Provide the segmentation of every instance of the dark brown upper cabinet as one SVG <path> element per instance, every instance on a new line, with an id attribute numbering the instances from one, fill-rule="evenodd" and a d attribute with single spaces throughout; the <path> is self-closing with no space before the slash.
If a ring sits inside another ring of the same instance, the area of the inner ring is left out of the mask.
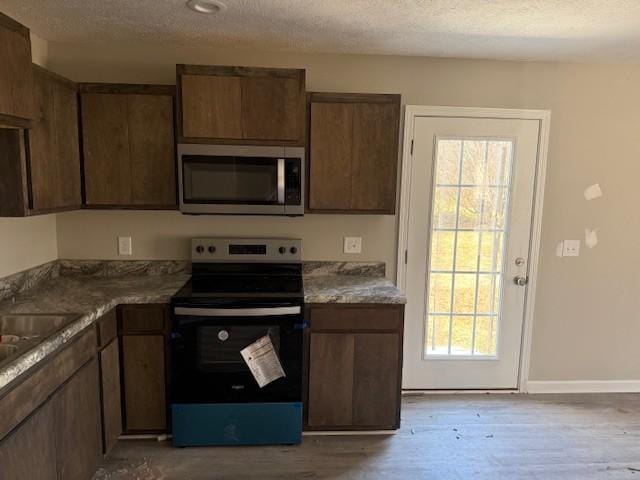
<path id="1" fill-rule="evenodd" d="M 86 207 L 93 208 L 175 209 L 177 205 L 174 130 L 174 104 L 175 90 L 174 86 L 148 85 L 80 84 L 80 97 L 84 187 L 84 203 Z"/>
<path id="2" fill-rule="evenodd" d="M 73 82 L 34 65 L 35 103 L 35 115 L 33 128 L 28 132 L 30 149 L 30 174 L 32 189 L 32 203 L 35 210 L 55 210 L 80 208 L 81 201 L 80 158 L 79 145 L 77 92 L 76 86 Z"/>
<path id="3" fill-rule="evenodd" d="M 310 93 L 308 97 L 309 125 L 309 144 L 308 213 L 337 213 L 394 214 L 396 206 L 396 187 L 400 114 L 400 95 L 316 93 Z"/>
<path id="4" fill-rule="evenodd" d="M 30 36 L 29 29 L 0 12 L 0 125 L 27 128 L 31 126 L 31 120 L 33 116 L 33 77 Z"/>
<path id="5" fill-rule="evenodd" d="M 182 143 L 258 144 L 267 145 L 271 144 L 301 146 L 305 144 L 305 70 L 295 69 L 213 66 L 177 65 L 178 111 L 178 140 Z"/>
<path id="6" fill-rule="evenodd" d="M 81 192 L 77 98 L 76 86 L 73 82 L 34 65 L 33 70 L 34 85 L 33 94 L 35 109 L 31 130 L 6 129 L 0 130 L 0 155 L 4 161 L 0 165 L 0 214 L 4 216 L 22 216 L 76 209 L 81 206 Z"/>

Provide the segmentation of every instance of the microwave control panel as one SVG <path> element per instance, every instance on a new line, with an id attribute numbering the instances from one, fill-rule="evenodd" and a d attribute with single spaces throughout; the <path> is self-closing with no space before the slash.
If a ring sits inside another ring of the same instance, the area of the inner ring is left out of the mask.
<path id="1" fill-rule="evenodd" d="M 302 201 L 302 176 L 301 159 L 293 159 L 289 158 L 285 160 L 285 204 L 290 205 L 300 205 Z"/>

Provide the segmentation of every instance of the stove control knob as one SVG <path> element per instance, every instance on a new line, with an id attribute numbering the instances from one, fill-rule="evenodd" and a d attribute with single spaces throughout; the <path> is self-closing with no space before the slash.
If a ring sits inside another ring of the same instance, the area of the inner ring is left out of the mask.
<path id="1" fill-rule="evenodd" d="M 290 253 L 294 255 L 296 254 L 298 250 L 297 249 L 295 246 L 292 246 L 290 249 Z"/>
<path id="2" fill-rule="evenodd" d="M 214 254 L 216 251 L 216 247 L 212 245 L 208 247 L 208 252 L 212 254 Z"/>
<path id="3" fill-rule="evenodd" d="M 197 245 L 195 249 L 197 253 L 202 254 L 204 251 L 204 247 L 201 245 Z"/>
<path id="4" fill-rule="evenodd" d="M 225 330 L 220 330 L 217 335 L 219 340 L 222 341 L 226 341 L 229 337 L 229 332 Z"/>
<path id="5" fill-rule="evenodd" d="M 286 248 L 284 246 L 280 246 L 278 250 L 280 254 L 285 254 L 286 252 Z"/>

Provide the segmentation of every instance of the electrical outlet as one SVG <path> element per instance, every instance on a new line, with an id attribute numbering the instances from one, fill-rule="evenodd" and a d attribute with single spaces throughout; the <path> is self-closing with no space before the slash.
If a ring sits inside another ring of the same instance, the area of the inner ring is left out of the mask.
<path id="1" fill-rule="evenodd" d="M 121 255 L 132 255 L 132 241 L 131 237 L 118 237 L 118 254 Z"/>
<path id="2" fill-rule="evenodd" d="M 564 240 L 563 242 L 562 257 L 575 257 L 579 256 L 580 246 L 581 240 Z"/>
<path id="3" fill-rule="evenodd" d="M 355 254 L 360 254 L 362 250 L 362 237 L 344 237 L 344 250 L 343 248 L 344 253 Z"/>

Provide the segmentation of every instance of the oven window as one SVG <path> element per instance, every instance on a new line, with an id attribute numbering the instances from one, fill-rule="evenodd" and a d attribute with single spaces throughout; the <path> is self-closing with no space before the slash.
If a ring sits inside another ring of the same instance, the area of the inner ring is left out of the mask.
<path id="1" fill-rule="evenodd" d="M 265 335 L 269 335 L 276 351 L 279 355 L 280 349 L 280 327 L 260 325 L 256 326 L 221 326 L 210 325 L 197 328 L 197 355 L 196 368 L 201 372 L 232 372 L 247 371 L 248 367 L 241 356 L 240 351 Z"/>
<path id="2" fill-rule="evenodd" d="M 278 204 L 278 188 L 277 159 L 261 157 L 203 156 L 184 155 L 183 160 L 183 176 L 184 202 L 189 203 L 258 204 Z"/>

